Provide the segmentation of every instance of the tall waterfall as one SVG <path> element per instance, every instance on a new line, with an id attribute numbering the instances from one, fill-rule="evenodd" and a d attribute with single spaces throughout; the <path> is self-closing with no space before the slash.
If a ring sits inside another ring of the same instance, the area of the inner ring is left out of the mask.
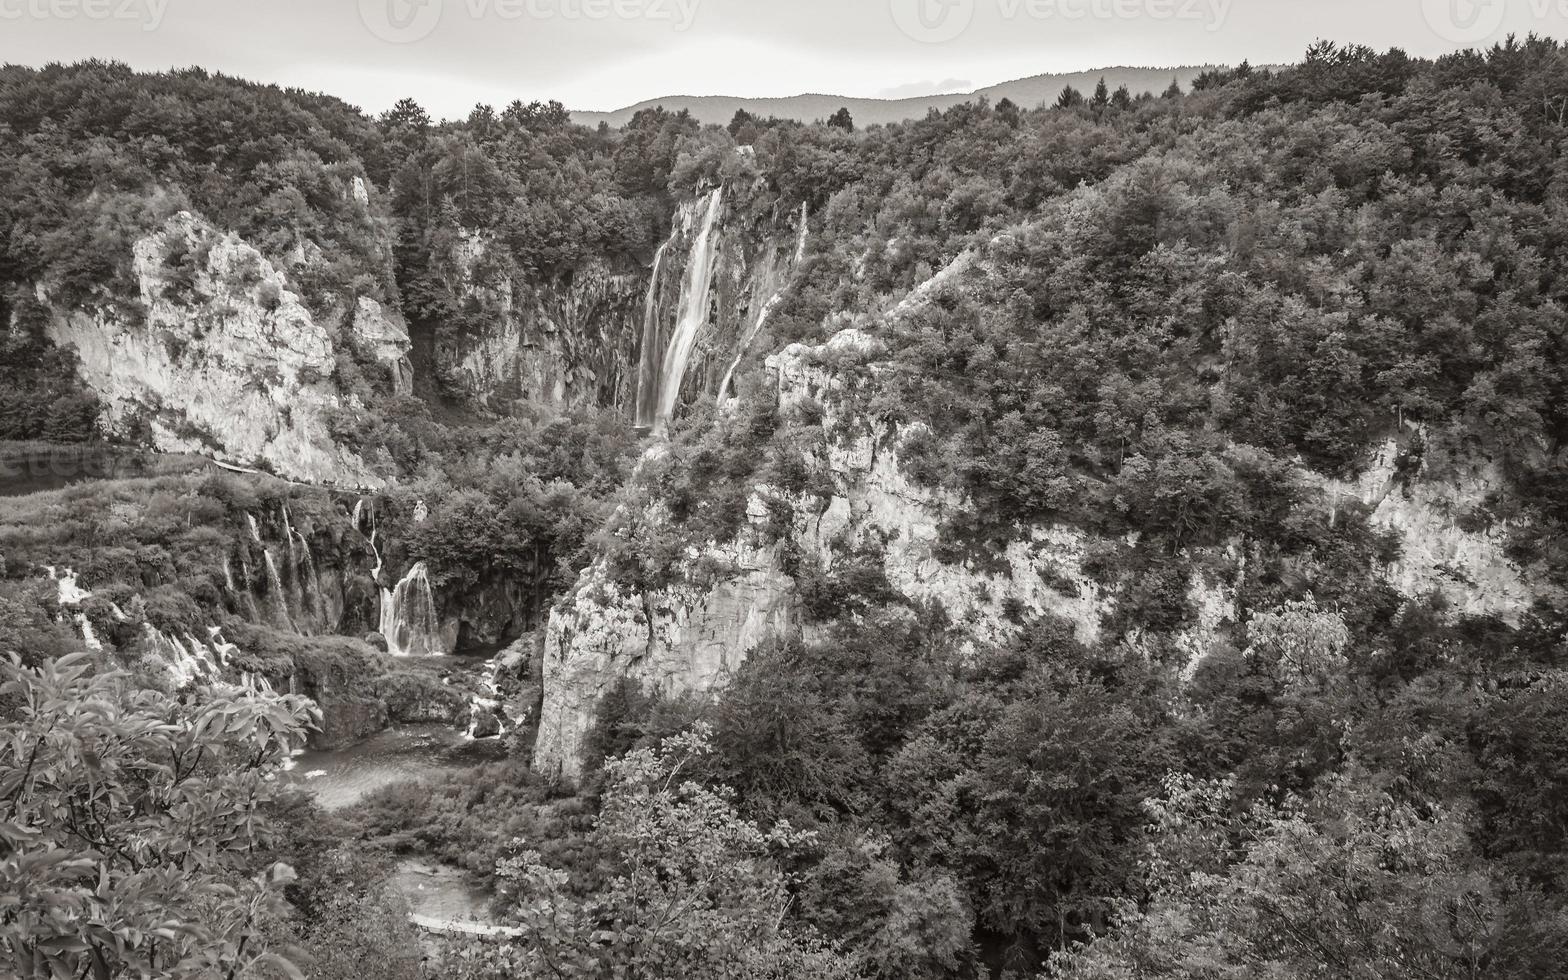
<path id="1" fill-rule="evenodd" d="M 388 645 L 388 651 L 396 657 L 441 656 L 450 653 L 445 644 L 426 563 L 418 562 L 393 590 L 383 590 L 380 630 Z"/>
<path id="2" fill-rule="evenodd" d="M 714 233 L 723 208 L 723 190 L 720 186 L 705 201 L 699 228 L 692 241 L 685 268 L 673 332 L 661 352 L 658 294 L 665 248 L 656 257 L 654 273 L 645 307 L 644 336 L 636 422 L 639 427 L 662 432 L 674 414 L 696 339 L 709 314 L 709 293 L 718 256 L 714 243 Z"/>
<path id="3" fill-rule="evenodd" d="M 278 625 L 290 632 L 296 632 L 290 612 L 287 592 L 272 552 L 271 548 L 263 548 L 263 556 L 268 579 L 269 591 L 273 599 Z"/>
<path id="4" fill-rule="evenodd" d="M 790 277 L 798 272 L 805 259 L 809 232 L 809 207 L 804 201 L 800 212 L 796 247 L 789 267 L 784 273 L 758 277 L 759 287 L 771 280 L 773 291 L 760 308 L 760 312 L 742 335 L 736 347 L 736 356 L 721 382 L 718 392 L 718 403 L 722 408 L 730 401 L 733 382 L 748 349 L 760 334 L 777 307 L 783 301 L 785 288 Z"/>

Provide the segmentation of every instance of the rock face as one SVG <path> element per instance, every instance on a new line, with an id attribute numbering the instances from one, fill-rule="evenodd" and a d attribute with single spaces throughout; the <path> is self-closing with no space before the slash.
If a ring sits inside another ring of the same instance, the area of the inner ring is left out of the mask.
<path id="1" fill-rule="evenodd" d="M 1113 593 L 1085 572 L 1085 561 L 1096 541 L 1078 528 L 1056 525 L 1025 527 L 987 563 L 945 560 L 937 544 L 946 518 L 970 506 L 960 495 L 918 485 L 900 468 L 899 447 L 917 431 L 852 417 L 856 388 L 876 384 L 878 341 L 851 328 L 819 349 L 795 345 L 766 360 L 780 407 L 819 405 L 828 439 L 810 466 L 827 480 L 820 495 L 789 495 L 757 486 L 750 503 L 749 521 L 735 540 L 689 548 L 687 566 L 724 569 L 711 579 L 688 578 L 652 594 L 638 595 L 612 580 L 605 563 L 595 564 L 551 613 L 545 636 L 541 725 L 534 761 L 541 771 L 573 775 L 599 700 L 623 677 L 668 695 L 713 692 L 764 640 L 802 628 L 796 609 L 796 582 L 786 569 L 785 554 L 829 570 L 847 554 L 879 554 L 888 584 L 915 604 L 940 603 L 959 635 L 973 645 L 1006 640 L 1029 618 L 1048 614 L 1069 622 L 1085 643 L 1100 639 L 1114 604 Z M 1385 571 L 1392 585 L 1412 598 L 1438 590 L 1461 612 L 1491 614 L 1514 622 L 1542 589 L 1506 556 L 1506 527 L 1469 528 L 1465 516 L 1501 484 L 1490 466 L 1426 468 L 1399 481 L 1397 445 L 1381 448 L 1358 483 L 1344 485 L 1306 472 L 1302 480 L 1324 489 L 1326 507 L 1352 498 L 1373 507 L 1372 522 L 1399 535 L 1403 558 Z M 1171 640 L 1186 662 L 1185 680 L 1239 621 L 1238 597 L 1247 572 L 1245 542 L 1236 541 L 1198 557 L 1188 588 L 1189 625 Z M 1124 638 L 1136 653 L 1141 641 L 1136 629 Z M 647 504 L 647 519 L 658 520 L 659 504 Z"/>
<path id="2" fill-rule="evenodd" d="M 765 310 L 775 302 L 804 257 L 808 214 L 779 211 L 752 188 L 727 188 L 683 201 L 672 218 L 672 232 L 649 267 L 625 260 L 594 259 L 558 279 L 534 283 L 509 265 L 501 250 L 484 233 L 466 232 L 453 255 L 452 293 L 463 314 L 457 323 L 440 325 L 435 350 L 435 369 L 454 389 L 481 405 L 525 397 L 558 408 L 607 407 L 635 416 L 638 401 L 651 399 L 648 389 L 661 383 L 654 365 L 662 365 L 684 310 L 697 325 L 678 387 L 680 405 L 717 396 L 762 325 Z M 708 275 L 689 276 L 698 232 L 713 217 L 703 256 Z M 694 280 L 702 283 L 701 295 L 691 295 Z"/>
<path id="3" fill-rule="evenodd" d="M 829 442 L 825 458 L 813 461 L 831 479 L 832 493 L 788 498 L 763 486 L 752 496 L 746 525 L 735 540 L 689 551 L 687 566 L 724 569 L 712 581 L 691 578 L 650 595 L 636 595 L 612 580 L 605 564 L 595 564 L 551 614 L 544 642 L 544 695 L 535 765 L 542 771 L 576 775 L 583 740 L 600 699 L 624 676 L 669 695 L 715 691 L 764 640 L 798 629 L 796 583 L 785 567 L 788 552 L 828 567 L 864 545 L 879 547 L 888 583 L 915 603 L 940 602 L 956 628 L 975 643 L 1004 639 L 1019 628 L 1010 612 L 1051 613 L 1069 619 L 1086 642 L 1097 638 L 1107 601 L 1082 568 L 1088 539 L 1079 531 L 1058 527 L 1034 528 L 1005 549 L 1005 570 L 946 563 L 935 557 L 939 528 L 963 499 L 915 486 L 900 469 L 896 450 L 905 433 L 877 426 L 859 436 Z M 796 345 L 767 360 L 783 408 L 813 399 L 828 412 L 825 428 L 833 430 L 835 407 L 845 402 L 844 386 L 869 379 L 878 344 L 865 333 L 849 329 L 821 349 Z M 783 507 L 792 515 L 785 541 L 775 535 L 774 509 Z"/>
<path id="4" fill-rule="evenodd" d="M 505 399 L 528 398 L 559 408 L 628 404 L 636 381 L 629 368 L 636 345 L 635 325 L 646 288 L 646 276 L 639 269 L 592 261 L 565 278 L 534 286 L 490 260 L 495 249 L 482 235 L 470 233 L 456 255 L 459 274 L 455 290 L 464 303 L 479 310 L 463 327 L 442 330 L 435 350 L 437 370 L 460 392 L 482 404 Z"/>
<path id="5" fill-rule="evenodd" d="M 236 236 L 220 234 L 190 212 L 181 212 L 134 246 L 133 270 L 139 286 L 140 321 L 114 311 L 56 310 L 47 329 L 55 345 L 76 349 L 83 378 L 105 401 L 109 429 L 134 437 L 145 429 L 157 450 L 202 453 L 236 464 L 267 467 L 281 475 L 306 481 L 367 486 L 377 483 L 361 459 L 335 445 L 327 428 L 329 414 L 343 406 L 330 378 L 336 366 L 333 336 L 286 287 L 285 277 L 267 259 Z M 48 303 L 48 285 L 39 286 L 40 298 Z"/>
<path id="6" fill-rule="evenodd" d="M 1401 557 L 1385 571 L 1391 584 L 1408 597 L 1439 593 L 1457 612 L 1474 616 L 1494 616 L 1515 627 L 1532 604 L 1545 594 L 1538 578 L 1510 558 L 1507 551 L 1509 525 L 1476 517 L 1505 484 L 1496 466 L 1488 460 L 1444 460 L 1441 447 L 1428 445 L 1420 459 L 1402 469 L 1400 440 L 1390 438 L 1379 449 L 1356 482 L 1318 480 L 1332 507 L 1350 499 L 1370 506 L 1373 525 L 1398 535 Z M 1427 438 L 1417 430 L 1424 446 Z"/>
<path id="7" fill-rule="evenodd" d="M 395 394 L 410 396 L 413 392 L 413 370 L 410 358 L 412 345 L 407 327 L 401 317 L 389 314 L 380 303 L 368 297 L 359 297 L 353 323 L 353 340 L 364 355 L 382 365 L 389 373 Z"/>

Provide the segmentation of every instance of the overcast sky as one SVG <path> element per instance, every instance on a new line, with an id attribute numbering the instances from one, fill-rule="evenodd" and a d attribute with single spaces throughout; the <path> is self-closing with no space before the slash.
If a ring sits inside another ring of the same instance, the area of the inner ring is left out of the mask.
<path id="1" fill-rule="evenodd" d="M 0 60 L 34 65 L 94 57 L 121 59 L 142 70 L 197 65 L 254 79 L 326 91 L 374 112 L 409 94 L 438 116 L 463 116 L 478 101 L 502 106 L 514 99 L 558 99 L 575 109 L 611 109 L 663 94 L 779 96 L 808 92 L 887 97 L 967 90 L 1022 76 L 1111 66 L 1293 61 L 1318 36 L 1429 55 L 1497 40 L 1510 31 L 1568 36 L 1568 0 L 0 0 Z"/>

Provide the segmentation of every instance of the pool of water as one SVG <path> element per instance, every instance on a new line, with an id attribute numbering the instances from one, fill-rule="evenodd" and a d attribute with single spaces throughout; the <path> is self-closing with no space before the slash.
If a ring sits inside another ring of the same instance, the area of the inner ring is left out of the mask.
<path id="1" fill-rule="evenodd" d="M 422 919 L 450 923 L 473 923 L 490 924 L 492 917 L 489 913 L 490 895 L 462 870 L 416 859 L 409 859 L 400 863 L 392 879 L 394 885 L 409 903 L 411 913 Z"/>
<path id="2" fill-rule="evenodd" d="M 473 757 L 473 748 L 458 732 L 443 726 L 408 726 L 389 730 L 350 748 L 332 751 L 307 752 L 297 758 L 287 777 L 309 791 L 324 809 L 335 810 L 351 806 L 382 787 L 472 765 L 479 761 Z"/>

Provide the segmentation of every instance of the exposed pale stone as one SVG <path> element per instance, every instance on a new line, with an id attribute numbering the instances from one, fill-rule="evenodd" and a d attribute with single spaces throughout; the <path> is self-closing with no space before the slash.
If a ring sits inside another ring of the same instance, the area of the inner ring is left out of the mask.
<path id="1" fill-rule="evenodd" d="M 412 347 L 407 327 L 400 316 L 388 314 L 380 303 L 368 297 L 359 297 L 353 323 L 353 333 L 355 342 L 365 354 L 385 366 L 391 375 L 396 393 L 409 396 L 413 391 L 413 370 L 409 357 Z"/>
<path id="2" fill-rule="evenodd" d="M 1420 469 L 1401 482 L 1398 472 L 1401 445 L 1393 438 L 1383 443 L 1359 479 L 1351 483 L 1308 476 L 1309 480 L 1321 486 L 1332 507 L 1352 499 L 1372 507 L 1372 525 L 1397 533 L 1402 555 L 1386 572 L 1390 583 L 1403 594 L 1414 597 L 1438 592 L 1458 611 L 1467 615 L 1493 615 L 1514 626 L 1537 598 L 1543 595 L 1543 587 L 1507 555 L 1509 524 L 1499 522 L 1477 530 L 1466 530 L 1461 519 L 1471 509 L 1482 506 L 1505 486 L 1496 465 L 1487 461 L 1453 461 L 1434 474 L 1429 460 L 1441 454 L 1440 447 L 1429 446 Z"/>
<path id="3" fill-rule="evenodd" d="M 144 317 L 138 324 L 111 310 L 55 310 L 47 330 L 56 345 L 77 350 L 82 378 L 102 397 L 110 429 L 125 432 L 145 417 L 156 449 L 203 453 L 240 465 L 265 464 L 281 475 L 308 481 L 371 486 L 377 483 L 361 459 L 333 444 L 327 425 L 328 414 L 340 406 L 331 378 L 335 365 L 332 338 L 288 288 L 284 276 L 258 252 L 233 234 L 220 234 L 190 212 L 181 212 L 134 246 L 134 265 Z M 196 264 L 187 290 L 178 289 L 164 258 L 177 241 Z M 40 286 L 40 294 L 47 302 L 48 286 Z"/>

